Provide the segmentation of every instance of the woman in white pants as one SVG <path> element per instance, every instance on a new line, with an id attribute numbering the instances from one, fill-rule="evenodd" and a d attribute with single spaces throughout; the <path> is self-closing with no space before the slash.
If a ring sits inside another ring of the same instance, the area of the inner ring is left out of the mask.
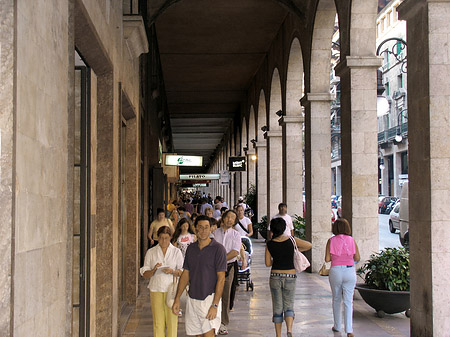
<path id="1" fill-rule="evenodd" d="M 332 292 L 332 296 L 334 323 L 332 330 L 335 332 L 339 332 L 341 328 L 341 309 L 342 297 L 344 302 L 344 319 L 345 331 L 348 337 L 353 337 L 352 317 L 353 315 L 353 296 L 356 283 L 355 261 L 360 261 L 360 256 L 359 251 L 355 241 L 351 235 L 351 229 L 347 219 L 341 218 L 336 220 L 332 227 L 333 236 L 327 241 L 325 261 L 331 263 L 331 267 L 329 275 L 329 280 Z"/>

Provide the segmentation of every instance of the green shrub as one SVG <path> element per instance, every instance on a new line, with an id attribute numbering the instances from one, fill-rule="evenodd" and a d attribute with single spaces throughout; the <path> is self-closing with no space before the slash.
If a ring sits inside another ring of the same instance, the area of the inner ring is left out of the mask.
<path id="1" fill-rule="evenodd" d="M 396 291 L 409 291 L 410 287 L 410 274 L 409 253 L 408 249 L 404 247 L 398 248 L 387 248 L 376 254 L 372 254 L 370 258 L 357 272 L 360 276 L 364 278 L 366 285 L 374 289 Z"/>
<path id="2" fill-rule="evenodd" d="M 304 240 L 306 239 L 306 225 L 305 220 L 303 217 L 296 214 L 292 217 L 294 228 L 294 236 Z"/>

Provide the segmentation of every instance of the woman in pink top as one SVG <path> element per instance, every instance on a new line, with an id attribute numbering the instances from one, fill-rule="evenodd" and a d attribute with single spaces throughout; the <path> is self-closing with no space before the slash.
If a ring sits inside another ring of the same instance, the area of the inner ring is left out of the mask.
<path id="1" fill-rule="evenodd" d="M 352 319 L 353 311 L 353 296 L 356 283 L 355 261 L 360 261 L 360 256 L 359 251 L 356 243 L 351 235 L 351 229 L 347 220 L 343 218 L 338 218 L 332 226 L 332 231 L 334 236 L 329 239 L 326 246 L 325 262 L 331 262 L 331 267 L 329 275 L 329 280 L 332 292 L 332 296 L 334 323 L 332 330 L 335 332 L 339 332 L 341 328 L 341 309 L 342 297 L 344 302 L 344 324 L 347 337 L 353 337 Z"/>

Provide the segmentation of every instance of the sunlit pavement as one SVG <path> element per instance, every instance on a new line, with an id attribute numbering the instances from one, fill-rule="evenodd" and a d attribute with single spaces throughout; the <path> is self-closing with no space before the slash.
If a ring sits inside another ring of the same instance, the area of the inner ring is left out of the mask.
<path id="1" fill-rule="evenodd" d="M 399 232 L 397 229 L 396 233 L 391 233 L 389 229 L 389 215 L 387 214 L 380 214 L 378 215 L 379 221 L 379 248 L 380 250 L 388 247 L 391 248 L 399 247 L 401 246 L 399 238 Z"/>
<path id="2" fill-rule="evenodd" d="M 272 305 L 270 291 L 268 287 L 269 269 L 264 266 L 264 240 L 254 240 L 254 248 L 252 269 L 252 277 L 254 284 L 254 291 L 247 292 L 244 285 L 239 286 L 234 312 L 230 313 L 231 319 L 229 330 L 229 336 L 275 336 L 272 320 Z M 296 315 L 293 336 L 347 336 L 343 333 L 333 333 L 331 329 L 333 322 L 331 303 L 331 293 L 327 277 L 323 277 L 316 274 L 302 273 L 298 278 L 295 307 Z M 409 336 L 409 319 L 403 314 L 387 315 L 382 319 L 376 317 L 375 311 L 367 305 L 357 295 L 354 302 L 354 330 L 355 336 L 369 337 L 390 336 Z M 133 312 L 122 336 L 144 337 L 153 336 L 151 310 L 149 296 L 146 287 L 142 286 L 136 310 Z M 184 316 L 179 321 L 178 336 L 186 336 L 184 328 Z M 286 336 L 286 330 L 283 326 L 283 336 Z"/>

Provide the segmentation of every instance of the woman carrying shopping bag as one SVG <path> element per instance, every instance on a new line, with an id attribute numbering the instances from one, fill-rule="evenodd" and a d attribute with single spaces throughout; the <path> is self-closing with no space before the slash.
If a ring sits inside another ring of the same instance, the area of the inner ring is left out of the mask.
<path id="1" fill-rule="evenodd" d="M 164 337 L 167 326 L 167 337 L 177 337 L 177 331 L 178 316 L 173 314 L 171 308 L 166 305 L 166 299 L 169 289 L 172 285 L 175 277 L 179 277 L 182 273 L 183 259 L 181 251 L 170 243 L 172 235 L 172 229 L 167 226 L 162 226 L 157 230 L 158 244 L 147 251 L 144 262 L 144 266 L 140 270 L 141 275 L 146 278 L 150 278 L 148 287 L 150 291 L 150 297 L 153 320 L 153 337 Z"/>
<path id="2" fill-rule="evenodd" d="M 265 263 L 267 267 L 272 267 L 269 283 L 272 297 L 273 311 L 273 321 L 277 337 L 281 336 L 283 317 L 286 323 L 288 337 L 292 337 L 292 328 L 295 315 L 294 310 L 294 303 L 297 277 L 294 262 L 295 241 L 299 251 L 306 251 L 312 248 L 311 243 L 297 238 L 292 238 L 284 234 L 286 227 L 286 221 L 282 218 L 273 218 L 270 223 L 272 238 L 267 244 L 265 252 Z"/>
<path id="3" fill-rule="evenodd" d="M 326 246 L 325 262 L 331 262 L 331 266 L 329 274 L 329 280 L 332 292 L 332 300 L 334 321 L 333 332 L 339 332 L 341 328 L 341 311 L 342 297 L 344 304 L 344 317 L 345 331 L 348 337 L 353 337 L 352 319 L 353 313 L 353 296 L 356 283 L 356 273 L 354 265 L 360 258 L 358 247 L 351 234 L 351 229 L 347 220 L 343 218 L 338 218 L 332 226 L 332 231 L 334 236 L 329 239 Z"/>

